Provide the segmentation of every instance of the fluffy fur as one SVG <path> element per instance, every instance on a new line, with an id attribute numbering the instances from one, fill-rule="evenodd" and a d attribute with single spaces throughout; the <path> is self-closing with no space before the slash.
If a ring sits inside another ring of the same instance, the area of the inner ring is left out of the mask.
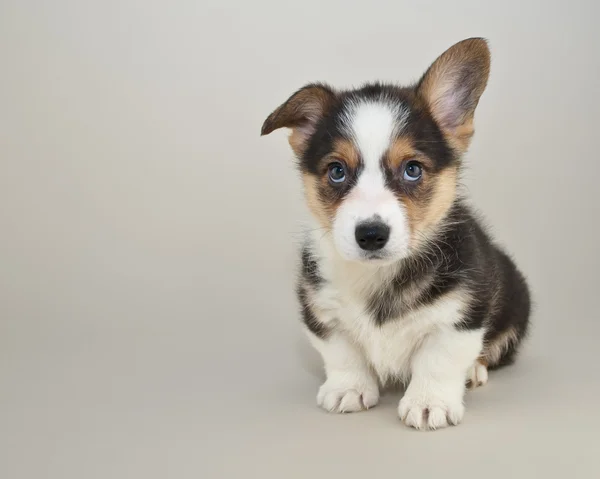
<path id="1" fill-rule="evenodd" d="M 435 429 L 460 422 L 464 413 L 464 389 L 486 384 L 489 369 L 511 363 L 527 331 L 530 305 L 527 283 L 512 261 L 492 241 L 456 191 L 462 157 L 473 134 L 473 114 L 488 81 L 490 58 L 486 41 L 475 38 L 459 42 L 439 57 L 416 85 L 405 87 L 373 83 L 352 91 L 336 91 L 323 84 L 311 84 L 299 90 L 269 116 L 263 126 L 262 135 L 283 127 L 292 129 L 290 140 L 303 178 L 307 202 L 316 224 L 308 234 L 301 254 L 302 266 L 298 284 L 298 296 L 308 336 L 323 358 L 327 379 L 318 392 L 317 403 L 330 412 L 352 412 L 376 406 L 380 387 L 390 381 L 403 381 L 408 385 L 397 410 L 404 423 L 418 429 Z"/>

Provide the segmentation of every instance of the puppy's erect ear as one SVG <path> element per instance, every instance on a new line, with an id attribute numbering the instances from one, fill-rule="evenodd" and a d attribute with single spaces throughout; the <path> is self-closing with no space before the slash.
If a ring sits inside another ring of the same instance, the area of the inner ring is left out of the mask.
<path id="1" fill-rule="evenodd" d="M 328 86 L 320 84 L 311 84 L 302 88 L 295 93 L 284 103 L 271 113 L 262 126 L 261 135 L 266 135 L 277 129 L 285 127 L 293 129 L 289 141 L 292 148 L 297 155 L 301 155 L 305 149 L 307 141 L 314 132 L 318 122 L 327 112 L 334 102 L 336 94 Z"/>
<path id="2" fill-rule="evenodd" d="M 417 93 L 427 104 L 434 118 L 454 148 L 461 152 L 466 150 L 474 131 L 473 124 L 474 111 L 487 84 L 490 67 L 490 54 L 486 40 L 479 38 L 471 38 L 457 43 L 441 55 L 429 68 L 417 85 Z"/>

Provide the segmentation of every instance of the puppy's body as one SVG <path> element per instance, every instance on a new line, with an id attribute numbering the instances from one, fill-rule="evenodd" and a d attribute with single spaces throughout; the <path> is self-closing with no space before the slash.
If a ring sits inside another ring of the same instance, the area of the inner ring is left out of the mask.
<path id="1" fill-rule="evenodd" d="M 323 357 L 327 379 L 318 392 L 317 402 L 328 411 L 349 412 L 375 406 L 379 397 L 379 385 L 395 379 L 409 384 L 399 406 L 400 417 L 411 427 L 435 429 L 462 420 L 465 384 L 480 385 L 487 381 L 487 369 L 510 363 L 527 328 L 530 305 L 527 284 L 510 259 L 493 244 L 456 192 L 460 160 L 473 134 L 473 113 L 487 81 L 490 54 L 484 41 L 473 39 L 459 43 L 442 55 L 414 88 L 375 84 L 347 92 L 335 92 L 324 85 L 309 85 L 295 94 L 265 121 L 263 134 L 283 126 L 294 129 L 290 142 L 299 159 L 308 202 L 316 223 L 302 251 L 302 270 L 297 293 L 310 340 Z"/>
<path id="2" fill-rule="evenodd" d="M 345 261 L 318 228 L 309 237 L 302 254 L 302 272 L 298 287 L 305 323 L 311 333 L 322 339 L 340 332 L 354 339 L 365 352 L 366 358 L 382 382 L 392 379 L 408 380 L 410 376 L 410 357 L 416 346 L 428 333 L 440 327 L 449 327 L 464 332 L 484 330 L 484 345 L 477 359 L 490 368 L 511 363 L 516 352 L 517 342 L 526 334 L 529 298 L 524 279 L 507 256 L 492 243 L 467 208 L 457 200 L 436 236 L 408 258 L 388 266 L 368 266 Z M 311 317 L 312 310 L 318 310 L 318 319 Z"/>

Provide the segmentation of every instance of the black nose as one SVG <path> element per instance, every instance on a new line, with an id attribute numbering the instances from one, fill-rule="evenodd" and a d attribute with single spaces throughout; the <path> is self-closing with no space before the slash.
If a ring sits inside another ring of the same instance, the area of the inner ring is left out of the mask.
<path id="1" fill-rule="evenodd" d="M 369 251 L 375 251 L 383 248 L 389 239 L 390 228 L 382 222 L 365 222 L 367 223 L 362 223 L 357 226 L 355 232 L 355 237 L 357 242 L 361 249 Z"/>

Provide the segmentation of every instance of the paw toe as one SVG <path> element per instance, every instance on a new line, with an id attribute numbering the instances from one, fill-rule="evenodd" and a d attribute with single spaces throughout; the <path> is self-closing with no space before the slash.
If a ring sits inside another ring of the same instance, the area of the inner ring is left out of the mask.
<path id="1" fill-rule="evenodd" d="M 363 406 L 361 394 L 355 390 L 349 390 L 344 393 L 339 404 L 339 411 L 343 413 L 346 412 L 354 412 L 362 410 Z"/>
<path id="2" fill-rule="evenodd" d="M 464 407 L 461 402 L 452 403 L 435 400 L 421 399 L 413 399 L 409 397 L 405 397 L 400 402 L 398 413 L 403 422 L 408 426 L 420 430 L 433 430 L 442 428 L 460 423 L 464 414 Z"/>
<path id="3" fill-rule="evenodd" d="M 326 382 L 321 387 L 317 396 L 317 404 L 329 412 L 337 412 L 342 413 L 355 412 L 371 408 L 377 404 L 379 399 L 379 394 L 377 389 L 371 388 L 353 388 L 337 387 Z"/>
<path id="4" fill-rule="evenodd" d="M 427 425 L 429 429 L 433 429 L 433 430 L 449 426 L 448 425 L 447 414 L 446 410 L 440 407 L 433 407 L 429 412 Z"/>

